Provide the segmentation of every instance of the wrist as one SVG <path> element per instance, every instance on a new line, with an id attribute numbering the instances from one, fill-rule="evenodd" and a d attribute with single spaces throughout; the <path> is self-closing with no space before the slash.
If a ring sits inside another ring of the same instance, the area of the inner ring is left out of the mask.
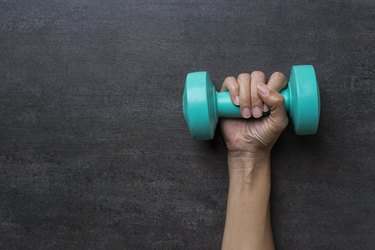
<path id="1" fill-rule="evenodd" d="M 241 163 L 246 166 L 251 165 L 262 165 L 263 162 L 265 162 L 269 161 L 270 157 L 270 150 L 261 150 L 253 152 L 249 151 L 228 150 L 228 160 L 236 161 Z"/>
<path id="2" fill-rule="evenodd" d="M 270 153 L 259 154 L 255 156 L 252 154 L 242 154 L 244 153 L 239 154 L 232 152 L 228 153 L 228 163 L 229 181 L 235 183 L 245 183 L 250 184 L 255 182 L 260 179 L 263 181 L 267 181 L 270 177 Z"/>

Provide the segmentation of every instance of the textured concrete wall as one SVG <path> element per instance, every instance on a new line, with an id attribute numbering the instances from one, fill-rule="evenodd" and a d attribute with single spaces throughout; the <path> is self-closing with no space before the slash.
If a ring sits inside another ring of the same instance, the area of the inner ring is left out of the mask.
<path id="1" fill-rule="evenodd" d="M 207 70 L 218 85 L 226 76 L 253 70 L 262 70 L 269 74 L 277 70 L 288 73 L 292 64 L 315 64 L 321 91 L 322 110 L 319 134 L 311 137 L 296 137 L 289 126 L 275 147 L 272 156 L 272 220 L 277 249 L 375 249 L 375 29 L 375 1 L 366 0 L 315 1 L 307 0 L 165 1 L 120 0 L 32 1 L 0 1 L 0 249 L 216 249 L 220 247 L 225 215 L 227 188 L 227 177 L 225 147 L 219 132 L 212 142 L 196 142 L 191 139 L 182 117 L 181 99 L 185 75 L 188 71 Z"/>

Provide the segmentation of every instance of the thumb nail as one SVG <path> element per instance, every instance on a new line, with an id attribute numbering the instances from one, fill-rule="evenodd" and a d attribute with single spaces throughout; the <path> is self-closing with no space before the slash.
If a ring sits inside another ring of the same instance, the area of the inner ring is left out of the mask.
<path id="1" fill-rule="evenodd" d="M 262 95 L 267 96 L 269 92 L 269 88 L 264 84 L 258 84 L 258 87 L 257 85 L 258 90 Z"/>

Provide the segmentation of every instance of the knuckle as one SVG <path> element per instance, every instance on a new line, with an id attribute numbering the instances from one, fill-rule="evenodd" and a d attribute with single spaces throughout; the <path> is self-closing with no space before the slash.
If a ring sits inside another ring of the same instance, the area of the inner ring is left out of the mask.
<path id="1" fill-rule="evenodd" d="M 233 82 L 228 86 L 229 90 L 236 91 L 238 88 L 237 84 L 234 82 Z"/>
<path id="2" fill-rule="evenodd" d="M 250 75 L 249 73 L 242 73 L 238 75 L 238 79 L 240 80 L 244 80 L 249 81 L 251 76 Z"/>
<path id="3" fill-rule="evenodd" d="M 232 82 L 234 82 L 232 81 L 236 79 L 232 76 L 227 76 L 224 80 L 224 84 L 227 85 L 231 83 Z"/>
<path id="4" fill-rule="evenodd" d="M 277 106 L 281 106 L 284 105 L 284 99 L 282 95 L 278 94 L 274 96 L 274 102 Z"/>
<path id="5" fill-rule="evenodd" d="M 273 77 L 277 79 L 283 80 L 286 79 L 285 75 L 283 73 L 279 72 L 275 72 L 272 74 L 272 78 Z"/>
<path id="6" fill-rule="evenodd" d="M 251 73 L 251 77 L 256 78 L 261 78 L 265 77 L 265 74 L 261 71 L 254 71 Z"/>
<path id="7" fill-rule="evenodd" d="M 236 79 L 232 76 L 227 76 L 224 81 L 225 82 L 230 82 L 234 79 Z"/>
<path id="8" fill-rule="evenodd" d="M 226 89 L 230 90 L 234 87 L 232 87 L 234 84 L 236 82 L 234 77 L 233 76 L 229 76 L 225 78 L 222 85 L 222 89 Z"/>

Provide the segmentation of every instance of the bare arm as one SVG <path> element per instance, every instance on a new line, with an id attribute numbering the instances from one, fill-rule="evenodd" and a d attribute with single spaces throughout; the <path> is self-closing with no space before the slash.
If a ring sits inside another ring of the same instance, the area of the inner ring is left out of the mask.
<path id="1" fill-rule="evenodd" d="M 240 106 L 243 119 L 221 119 L 221 127 L 228 151 L 229 189 L 228 193 L 227 212 L 222 247 L 222 249 L 240 249 L 263 250 L 274 249 L 274 245 L 270 220 L 270 207 L 269 202 L 271 182 L 270 177 L 270 153 L 273 145 L 288 123 L 283 98 L 278 92 L 285 87 L 287 81 L 284 75 L 280 73 L 274 73 L 266 84 L 266 77 L 261 71 L 256 71 L 251 74 L 246 73 L 240 74 L 237 78 L 231 77 L 226 78 L 221 90 L 229 90 L 233 103 Z M 270 111 L 270 115 L 262 116 L 262 112 Z"/>
<path id="2" fill-rule="evenodd" d="M 254 160 L 254 159 L 243 157 L 228 156 L 229 176 L 229 187 L 226 220 L 222 249 L 274 249 L 274 246 L 270 221 L 270 209 L 269 205 L 270 187 L 270 161 L 269 156 L 264 156 L 263 158 Z"/>

